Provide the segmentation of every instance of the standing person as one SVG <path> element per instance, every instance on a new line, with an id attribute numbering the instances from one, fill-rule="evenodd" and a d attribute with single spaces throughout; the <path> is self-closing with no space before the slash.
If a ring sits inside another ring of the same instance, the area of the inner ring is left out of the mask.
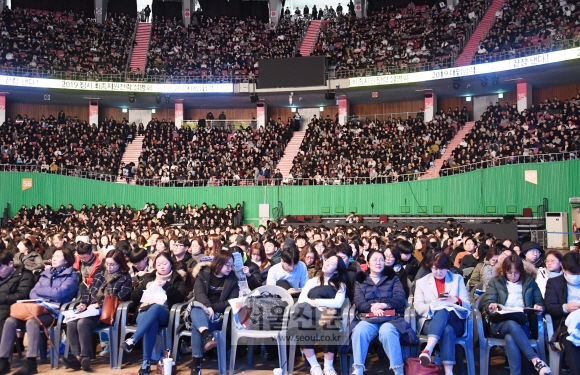
<path id="1" fill-rule="evenodd" d="M 580 254 L 575 252 L 570 252 L 563 256 L 561 264 L 563 274 L 553 278 L 548 279 L 546 286 L 545 304 L 546 312 L 552 316 L 555 333 L 558 329 L 562 332 L 568 332 L 568 328 L 565 323 L 570 314 L 575 312 L 580 309 Z M 571 374 L 580 374 L 580 347 L 577 341 L 574 342 L 566 339 L 564 342 L 564 357 L 571 371 Z"/>
<path id="2" fill-rule="evenodd" d="M 385 256 L 381 251 L 371 250 L 367 257 L 367 263 L 369 267 L 369 273 L 359 272 L 356 277 L 354 301 L 359 313 L 373 312 L 377 315 L 382 315 L 384 309 L 395 309 L 397 316 L 403 316 L 405 307 L 405 293 L 401 282 L 390 267 L 385 267 Z M 399 330 L 389 322 L 376 324 L 365 321 L 358 321 L 352 332 L 353 362 L 353 375 L 362 375 L 365 369 L 364 365 L 370 343 L 378 334 L 379 339 L 390 362 L 390 367 L 396 375 L 403 375 L 403 362 Z"/>
<path id="3" fill-rule="evenodd" d="M 145 22 L 149 22 L 150 17 L 151 13 L 151 9 L 148 4 L 144 9 L 145 15 Z"/>
<path id="4" fill-rule="evenodd" d="M 482 310 L 487 314 L 494 314 L 500 309 L 500 305 L 507 308 L 533 308 L 538 316 L 542 315 L 544 303 L 541 293 L 533 277 L 526 274 L 522 259 L 516 255 L 511 255 L 502 262 L 500 275 L 490 280 L 482 305 Z M 537 327 L 539 317 L 528 314 L 525 322 L 510 320 L 489 324 L 489 327 L 494 337 L 503 338 L 506 344 L 506 354 L 509 359 L 510 375 L 521 375 L 522 354 L 531 362 L 540 375 L 550 374 L 550 368 L 538 356 L 532 347 L 529 341 L 531 334 L 530 327 Z"/>
<path id="5" fill-rule="evenodd" d="M 468 293 L 462 276 L 454 274 L 449 271 L 452 266 L 452 262 L 448 255 L 443 252 L 429 254 L 425 267 L 430 268 L 431 273 L 416 281 L 416 286 L 414 304 L 419 319 L 418 326 L 418 331 L 428 336 L 427 344 L 424 350 L 419 354 L 420 363 L 425 366 L 431 363 L 431 356 L 434 348 L 439 343 L 443 367 L 446 374 L 453 374 L 453 367 L 455 363 L 455 338 L 463 335 L 465 327 L 465 320 L 468 316 L 471 308 Z M 445 308 L 435 311 L 431 311 L 431 303 L 436 301 L 447 302 L 452 311 Z M 463 307 L 465 309 L 452 309 L 456 305 Z"/>
<path id="6" fill-rule="evenodd" d="M 317 7 L 316 9 L 316 5 L 313 5 L 311 12 L 311 16 L 313 20 L 317 20 L 318 12 Z"/>
<path id="7" fill-rule="evenodd" d="M 309 17 L 310 15 L 310 11 L 307 4 L 305 4 L 303 11 L 304 17 Z"/>
<path id="8" fill-rule="evenodd" d="M 199 263 L 194 270 L 195 283 L 194 288 L 195 302 L 191 309 L 190 315 L 192 324 L 191 331 L 191 343 L 193 359 L 191 367 L 191 375 L 201 375 L 201 367 L 204 351 L 208 351 L 217 345 L 217 341 L 212 334 L 213 330 L 221 329 L 223 314 L 229 305 L 228 300 L 239 296 L 239 288 L 237 276 L 232 272 L 234 265 L 233 255 L 228 250 L 219 250 L 215 255 L 211 263 Z"/>
<path id="9" fill-rule="evenodd" d="M 76 296 L 78 289 L 78 275 L 72 267 L 74 260 L 73 254 L 66 248 L 54 252 L 51 262 L 51 268 L 45 270 L 40 276 L 39 280 L 29 294 L 31 299 L 42 299 L 43 301 L 61 304 L 70 302 Z M 36 319 L 31 319 L 24 321 L 9 316 L 5 323 L 0 342 L 0 374 L 7 374 L 10 369 L 9 357 L 12 356 L 13 345 L 17 329 L 24 330 L 28 333 L 28 342 L 26 359 L 15 375 L 31 375 L 37 373 L 37 364 L 36 359 L 38 355 L 40 335 L 40 326 Z M 37 316 L 44 326 L 48 327 L 53 324 L 54 318 L 51 314 Z"/>
<path id="10" fill-rule="evenodd" d="M 0 252 L 0 337 L 1 337 L 4 325 L 10 314 L 10 308 L 17 300 L 28 299 L 30 291 L 34 285 L 34 278 L 33 274 L 22 266 L 14 267 L 14 255 L 6 249 Z"/>
<path id="11" fill-rule="evenodd" d="M 76 310 L 80 312 L 84 311 L 90 306 L 97 308 L 102 308 L 106 294 L 116 297 L 121 301 L 125 301 L 129 300 L 132 290 L 132 283 L 128 265 L 126 263 L 124 254 L 119 250 L 111 250 L 106 256 L 104 260 L 105 270 L 96 274 L 89 288 L 85 290 L 81 298 L 81 303 L 77 306 Z M 66 358 L 62 355 L 59 360 L 60 363 L 74 370 L 80 370 L 91 371 L 91 330 L 103 325 L 99 320 L 99 316 L 91 316 L 75 320 L 67 323 L 67 338 L 70 342 L 70 346 L 72 354 Z"/>
<path id="12" fill-rule="evenodd" d="M 159 327 L 166 327 L 169 320 L 169 310 L 176 303 L 183 303 L 187 293 L 184 278 L 175 270 L 175 263 L 170 254 L 165 252 L 157 255 L 154 262 L 156 271 L 146 275 L 131 295 L 131 299 L 135 304 L 139 304 L 144 293 L 148 288 L 160 286 L 166 294 L 167 299 L 163 305 L 155 303 L 141 303 L 138 310 L 137 321 L 137 332 L 120 345 L 126 352 L 131 352 L 137 342 L 143 337 L 143 361 L 138 375 L 148 375 L 150 372 L 150 362 L 158 333 Z"/>

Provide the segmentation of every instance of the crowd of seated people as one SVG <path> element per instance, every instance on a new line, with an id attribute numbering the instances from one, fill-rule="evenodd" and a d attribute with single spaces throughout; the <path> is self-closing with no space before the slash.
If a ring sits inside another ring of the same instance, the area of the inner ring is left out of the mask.
<path id="1" fill-rule="evenodd" d="M 37 119 L 19 115 L 13 121 L 9 118 L 0 127 L 0 151 L 2 164 L 16 165 L 16 171 L 36 171 L 63 174 L 110 181 L 114 180 L 119 168 L 121 159 L 125 149 L 128 136 L 136 133 L 136 125 L 130 126 L 125 118 L 120 123 L 111 118 L 103 120 L 100 125 L 89 123 L 76 117 L 66 116 L 63 110 L 56 117 L 51 115 Z"/>
<path id="2" fill-rule="evenodd" d="M 276 121 L 270 119 L 265 127 L 254 130 L 250 128 L 234 130 L 228 127 L 184 127 L 178 130 L 173 123 L 162 120 L 154 119 L 146 127 L 142 150 L 136 170 L 137 184 L 169 186 L 210 186 L 250 184 L 264 183 L 274 176 L 274 167 L 283 155 L 286 146 L 292 136 L 293 127 L 292 123 L 283 123 L 280 118 Z"/>
<path id="3" fill-rule="evenodd" d="M 579 16 L 580 9 L 576 7 L 576 2 L 544 2 L 537 0 L 506 0 L 496 16 L 496 21 L 479 45 L 478 50 L 473 59 L 473 63 L 491 62 L 500 59 L 519 57 L 537 53 L 544 53 L 563 48 L 558 45 L 563 41 L 577 38 L 580 22 Z"/>
<path id="4" fill-rule="evenodd" d="M 433 69 L 452 66 L 452 61 L 447 58 L 458 56 L 466 40 L 467 32 L 474 30 L 488 4 L 484 1 L 459 2 L 455 10 L 439 9 L 437 3 L 431 10 L 428 6 L 416 7 L 410 3 L 408 8 L 397 9 L 392 5 L 365 18 L 357 18 L 350 14 L 341 15 L 323 22 L 319 39 L 313 54 L 330 57 L 329 65 L 336 65 L 336 72 L 358 70 L 370 68 L 380 71 L 389 67 L 398 67 L 402 69 L 416 65 L 420 63 L 429 65 Z"/>
<path id="5" fill-rule="evenodd" d="M 116 74 L 124 72 L 131 47 L 130 43 L 135 30 L 135 19 L 122 14 L 111 16 L 102 24 L 98 24 L 92 16 L 67 12 L 51 12 L 17 8 L 12 10 L 7 7 L 1 12 L 0 23 L 0 66 L 19 68 L 30 68 L 53 72 L 58 71 L 68 71 L 83 74 L 88 78 L 107 73 Z"/>
<path id="6" fill-rule="evenodd" d="M 218 18 L 204 17 L 201 23 L 194 22 L 187 28 L 179 21 L 154 18 L 153 28 L 146 72 L 151 75 L 190 76 L 216 77 L 237 74 L 255 74 L 258 70 L 257 62 L 259 59 L 292 57 L 304 29 L 304 20 L 281 19 L 280 24 L 275 27 L 253 17 L 245 20 L 234 17 L 223 16 Z"/>
<path id="7" fill-rule="evenodd" d="M 192 353 L 191 374 L 200 374 L 207 365 L 203 362 L 204 353 L 218 344 L 211 330 L 220 328 L 220 321 L 211 318 L 225 312 L 229 298 L 237 298 L 242 284 L 253 290 L 262 285 L 276 285 L 296 295 L 300 308 L 315 310 L 309 319 L 314 326 L 330 320 L 348 298 L 360 313 L 371 312 L 379 316 L 386 310 L 394 309 L 396 322 L 354 320 L 352 334 L 353 374 L 363 375 L 370 342 L 378 336 L 395 374 L 403 374 L 403 346 L 407 345 L 394 323 L 406 325 L 402 318 L 407 298 L 412 295 L 417 316 L 417 332 L 428 336 L 427 344 L 416 359 L 425 366 L 434 361 L 450 375 L 455 364 L 455 339 L 463 335 L 472 301 L 467 291 L 477 287 L 487 291 L 480 306 L 483 313 L 492 314 L 497 306 L 533 308 L 537 315 L 528 315 L 525 321 L 514 321 L 501 327 L 491 325 L 494 338 L 505 338 L 511 374 L 517 374 L 523 362 L 529 361 L 540 375 L 551 371 L 529 346 L 530 329 L 546 309 L 559 320 L 578 308 L 577 301 L 566 300 L 566 293 L 578 293 L 575 275 L 580 274 L 579 255 L 571 252 L 563 257 L 558 251 L 545 252 L 540 244 L 533 242 L 520 243 L 514 239 L 499 239 L 481 229 L 467 229 L 452 223 L 434 228 L 390 225 L 380 227 L 341 225 L 335 227 L 279 226 L 274 223 L 267 228 L 222 223 L 176 228 L 165 222 L 147 224 L 108 209 L 109 216 L 117 218 L 120 222 L 87 226 L 81 224 L 82 210 L 95 211 L 106 209 L 94 206 L 90 209 L 73 210 L 72 219 L 42 225 L 40 220 L 23 221 L 15 218 L 1 231 L 0 260 L 3 281 L 0 285 L 0 319 L 3 327 L 0 349 L 0 371 L 8 373 L 16 329 L 26 328 L 29 336 L 26 360 L 21 363 L 20 374 L 35 374 L 39 326 L 9 316 L 8 309 L 17 299 L 40 298 L 61 304 L 72 300 L 81 289 L 76 311 L 84 311 L 93 304 L 103 305 L 106 289 L 122 301 L 132 301 L 137 305 L 149 287 L 161 286 L 168 298 L 166 303 L 144 303 L 136 310 L 138 327 L 133 337 L 121 338 L 123 350 L 132 351 L 143 338 L 141 375 L 150 374 L 157 328 L 168 325 L 169 310 L 174 303 L 188 302 L 191 327 L 191 349 L 187 344 L 180 346 L 183 353 Z M 103 327 L 96 315 L 69 322 L 65 327 L 71 351 L 61 357 L 60 362 L 73 369 L 92 370 L 90 329 Z M 317 358 L 313 343 L 302 344 L 302 352 L 314 375 L 335 373 L 334 362 L 339 345 L 333 342 L 324 344 L 324 371 Z M 573 373 L 580 370 L 578 345 L 571 341 L 566 347 L 566 360 Z M 68 293 L 50 293 L 52 288 L 40 288 L 50 281 L 63 285 Z M 27 260 L 39 257 L 47 262 L 39 268 Z M 434 308 L 434 302 L 447 302 L 442 310 Z M 204 204 L 199 212 L 209 213 L 210 208 Z M 520 292 L 520 299 L 509 295 Z"/>
<path id="8" fill-rule="evenodd" d="M 543 162 L 575 159 L 580 151 L 580 136 L 578 132 L 580 95 L 568 100 L 562 101 L 555 97 L 551 100 L 545 99 L 540 105 L 533 105 L 528 109 L 518 112 L 515 104 L 503 103 L 491 103 L 470 132 L 462 141 L 451 157 L 444 161 L 440 175 L 444 176 L 499 165 L 529 162 Z"/>
<path id="9" fill-rule="evenodd" d="M 464 124 L 458 112 L 457 116 L 441 118 L 425 123 L 420 117 L 404 120 L 382 121 L 360 120 L 342 125 L 337 124 L 329 117 L 322 119 L 313 118 L 309 124 L 299 153 L 294 159 L 288 182 L 302 184 L 306 178 L 308 184 L 357 184 L 408 181 L 418 178 L 420 173 L 430 168 L 433 160 L 438 158 L 447 144 L 455 135 L 454 121 L 458 127 Z"/>

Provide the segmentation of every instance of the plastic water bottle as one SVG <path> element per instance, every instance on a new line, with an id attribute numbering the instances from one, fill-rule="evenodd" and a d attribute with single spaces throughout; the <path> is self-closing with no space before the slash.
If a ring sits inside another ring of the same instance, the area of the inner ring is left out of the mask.
<path id="1" fill-rule="evenodd" d="M 269 358 L 268 357 L 268 353 L 266 348 L 264 344 L 262 344 L 261 347 L 261 357 L 265 359 Z"/>

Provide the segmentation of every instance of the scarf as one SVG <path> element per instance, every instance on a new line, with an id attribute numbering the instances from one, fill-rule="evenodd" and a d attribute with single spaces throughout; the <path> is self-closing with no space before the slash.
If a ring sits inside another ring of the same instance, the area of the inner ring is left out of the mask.
<path id="1" fill-rule="evenodd" d="M 156 270 L 156 276 L 155 281 L 162 281 L 169 282 L 171 278 L 172 277 L 173 271 L 166 275 L 160 275 Z"/>
<path id="2" fill-rule="evenodd" d="M 68 268 L 69 267 L 65 266 L 66 265 L 56 268 L 51 268 L 50 270 L 51 276 L 51 280 L 52 280 L 62 273 L 62 272 Z"/>

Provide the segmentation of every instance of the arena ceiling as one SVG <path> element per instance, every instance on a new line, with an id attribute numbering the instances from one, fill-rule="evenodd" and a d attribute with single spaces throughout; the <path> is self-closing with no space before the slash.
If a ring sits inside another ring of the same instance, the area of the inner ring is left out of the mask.
<path id="1" fill-rule="evenodd" d="M 499 73 L 499 85 L 492 85 L 492 75 L 487 75 L 488 83 L 486 87 L 481 86 L 481 76 L 465 77 L 461 78 L 461 86 L 459 90 L 453 89 L 451 79 L 414 84 L 383 86 L 355 89 L 335 89 L 337 96 L 343 94 L 347 95 L 351 104 L 376 103 L 422 100 L 425 89 L 432 89 L 440 97 L 475 96 L 514 91 L 519 78 L 531 83 L 533 87 L 547 87 L 571 84 L 580 82 L 580 61 L 574 61 Z M 62 105 L 87 105 L 88 97 L 98 97 L 100 107 L 147 108 L 173 108 L 175 99 L 183 99 L 185 108 L 252 108 L 256 104 L 250 103 L 249 93 L 239 94 L 171 94 L 169 103 L 166 103 L 163 94 L 161 104 L 156 103 L 154 94 L 136 94 L 136 103 L 130 103 L 128 93 L 117 93 L 38 89 L 18 87 L 4 87 L 0 89 L 10 93 L 7 97 L 8 102 Z M 290 91 L 294 91 L 293 106 L 306 108 L 332 105 L 336 102 L 324 100 L 324 91 L 310 91 L 288 90 L 287 92 L 259 93 L 260 99 L 265 99 L 269 107 L 290 107 L 288 99 Z M 50 101 L 43 100 L 46 94 L 50 95 Z M 379 93 L 376 98 L 371 97 L 373 92 Z"/>

